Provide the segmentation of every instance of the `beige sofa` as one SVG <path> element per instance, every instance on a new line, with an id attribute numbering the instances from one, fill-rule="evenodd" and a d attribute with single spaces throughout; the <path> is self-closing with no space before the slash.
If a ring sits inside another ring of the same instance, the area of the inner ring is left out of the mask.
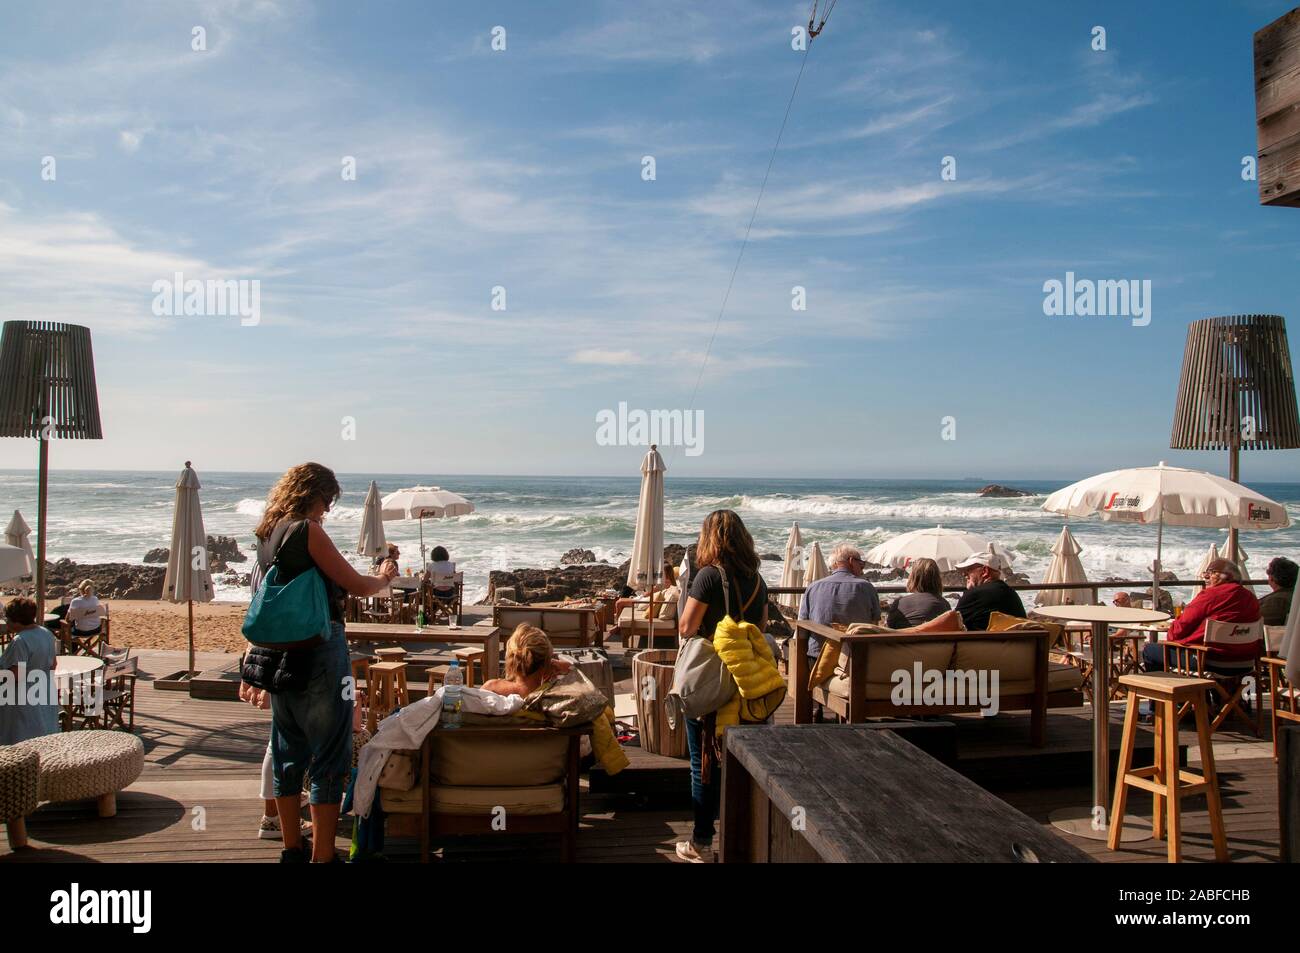
<path id="1" fill-rule="evenodd" d="M 535 625 L 546 633 L 553 645 L 560 647 L 603 646 L 603 633 L 598 619 L 599 609 L 594 607 L 575 607 L 571 608 L 497 605 L 493 610 L 493 624 L 501 629 L 502 644 L 520 623 Z"/>
<path id="2" fill-rule="evenodd" d="M 449 836 L 534 833 L 560 833 L 564 862 L 574 861 L 578 823 L 578 769 L 581 737 L 592 734 L 590 724 L 566 729 L 514 724 L 487 724 L 471 715 L 464 715 L 465 724 L 455 730 L 439 729 L 429 732 L 420 751 L 403 753 L 417 759 L 414 786 L 406 790 L 380 786 L 379 794 L 389 834 L 419 836 L 421 862 L 430 860 L 432 840 Z"/>
<path id="3" fill-rule="evenodd" d="M 902 717 L 978 711 L 976 704 L 896 704 L 893 698 L 894 672 L 913 672 L 918 661 L 923 671 L 998 673 L 998 711 L 1031 711 L 1031 744 L 1041 747 L 1045 742 L 1045 717 L 1048 707 L 1074 707 L 1082 703 L 1082 677 L 1077 667 L 1049 660 L 1051 634 L 1046 628 L 1028 627 L 992 632 L 889 632 L 849 635 L 819 623 L 798 621 L 789 666 L 790 694 L 795 700 L 795 723 L 811 723 L 814 702 L 849 722 L 860 722 L 870 717 Z M 835 675 L 820 685 L 809 686 L 810 667 L 807 652 L 809 634 L 839 644 L 842 651 Z"/>

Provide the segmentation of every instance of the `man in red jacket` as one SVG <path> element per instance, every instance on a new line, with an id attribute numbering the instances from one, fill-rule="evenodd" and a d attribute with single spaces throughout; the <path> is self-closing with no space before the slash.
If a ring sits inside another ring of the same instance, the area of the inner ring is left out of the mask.
<path id="1" fill-rule="evenodd" d="M 1210 620 L 1240 623 L 1256 622 L 1260 619 L 1259 602 L 1252 592 L 1240 584 L 1236 565 L 1225 559 L 1216 559 L 1210 563 L 1204 575 L 1206 585 L 1173 622 L 1168 633 L 1169 644 L 1200 645 L 1204 643 L 1206 622 Z M 1262 640 L 1254 643 L 1215 645 L 1207 659 L 1207 667 L 1214 669 L 1216 662 L 1239 666 L 1258 657 L 1262 649 Z M 1160 645 L 1147 645 L 1143 652 L 1146 671 L 1160 671 L 1163 667 L 1163 653 Z"/>

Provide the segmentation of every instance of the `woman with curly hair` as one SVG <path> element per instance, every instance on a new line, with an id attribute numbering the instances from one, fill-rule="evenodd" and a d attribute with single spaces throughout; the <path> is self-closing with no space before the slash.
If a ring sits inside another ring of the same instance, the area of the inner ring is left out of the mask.
<path id="1" fill-rule="evenodd" d="M 352 693 L 344 689 L 351 672 L 342 616 L 346 593 L 369 597 L 385 588 L 397 571 L 391 567 L 374 576 L 362 576 L 346 561 L 320 524 L 341 493 L 334 473 L 319 463 L 306 463 L 289 469 L 269 492 L 265 513 L 255 531 L 259 543 L 253 585 L 255 592 L 273 562 L 278 568 L 278 582 L 285 583 L 314 568 L 324 578 L 329 606 L 329 635 L 317 644 L 300 650 L 304 677 L 302 688 L 272 694 L 271 750 L 275 800 L 283 836 L 282 862 L 305 862 L 300 824 L 300 796 L 305 772 L 311 767 L 310 806 L 313 833 L 311 862 L 335 862 L 334 842 L 340 806 L 351 765 L 353 708 Z"/>

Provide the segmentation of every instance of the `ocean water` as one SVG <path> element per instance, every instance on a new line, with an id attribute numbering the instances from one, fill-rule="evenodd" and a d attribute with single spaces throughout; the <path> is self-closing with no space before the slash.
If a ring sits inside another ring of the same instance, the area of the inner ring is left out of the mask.
<path id="1" fill-rule="evenodd" d="M 762 553 L 781 553 L 792 521 L 798 520 L 807 546 L 817 540 L 825 553 L 842 540 L 866 548 L 904 531 L 940 524 L 985 535 L 1015 554 L 1015 568 L 1037 581 L 1043 578 L 1062 519 L 1039 508 L 1044 498 L 1063 482 L 1000 481 L 1036 494 L 1023 499 L 982 499 L 977 481 L 853 480 L 673 479 L 666 481 L 666 542 L 692 542 L 705 515 L 716 508 L 732 508 L 742 515 Z M 324 524 L 343 552 L 355 550 L 364 496 L 372 477 L 384 492 L 429 483 L 459 492 L 477 505 L 474 515 L 424 522 L 425 545 L 444 544 L 466 576 L 468 602 L 485 595 L 489 570 L 555 565 L 563 552 L 578 546 L 615 565 L 627 558 L 633 539 L 639 478 L 459 476 L 340 474 L 343 494 Z M 141 562 L 148 549 L 169 545 L 176 472 L 57 471 L 50 474 L 48 558 L 68 557 L 81 562 Z M 249 554 L 254 546 L 253 530 L 277 474 L 200 472 L 204 522 L 208 533 L 234 536 Z M 1089 577 L 1144 578 L 1155 554 L 1155 528 L 1090 520 L 1072 521 Z M 1223 543 L 1224 531 L 1166 527 L 1162 562 L 1183 579 L 1193 574 L 1211 543 Z M 1300 559 L 1300 524 L 1281 530 L 1242 535 L 1252 574 L 1262 578 L 1264 566 L 1276 554 Z M 34 528 L 36 521 L 36 477 L 34 471 L 0 470 L 0 526 L 17 507 Z M 402 548 L 402 568 L 418 566 L 419 523 L 397 521 L 384 524 L 387 537 Z M 1300 484 L 1254 483 L 1253 488 L 1285 504 L 1295 525 L 1300 523 Z M 248 590 L 219 584 L 218 599 L 247 599 Z M 771 583 L 779 582 L 781 563 L 765 562 L 762 569 Z"/>

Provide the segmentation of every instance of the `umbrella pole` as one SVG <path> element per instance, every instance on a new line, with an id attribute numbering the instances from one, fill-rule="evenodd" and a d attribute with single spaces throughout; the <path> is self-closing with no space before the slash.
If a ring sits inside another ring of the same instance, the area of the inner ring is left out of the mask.
<path id="1" fill-rule="evenodd" d="M 1163 506 L 1161 506 L 1158 523 L 1157 544 L 1157 553 L 1153 568 L 1152 604 L 1151 608 L 1158 611 L 1160 602 L 1159 598 L 1160 592 L 1162 543 L 1163 527 Z"/>
<path id="2" fill-rule="evenodd" d="M 422 570 L 426 561 L 425 549 L 425 545 L 423 537 L 423 516 L 421 512 L 419 519 L 421 563 L 421 568 Z"/>
<path id="3" fill-rule="evenodd" d="M 187 677 L 192 678 L 194 673 L 195 662 L 194 633 L 193 606 L 193 599 L 187 600 L 188 610 L 189 654 L 188 667 L 188 673 Z"/>
<path id="4" fill-rule="evenodd" d="M 38 541 L 37 562 L 34 579 L 35 595 L 38 620 L 43 620 L 45 599 L 45 568 L 47 524 L 48 445 L 49 441 L 43 433 L 39 438 L 38 512 Z"/>

